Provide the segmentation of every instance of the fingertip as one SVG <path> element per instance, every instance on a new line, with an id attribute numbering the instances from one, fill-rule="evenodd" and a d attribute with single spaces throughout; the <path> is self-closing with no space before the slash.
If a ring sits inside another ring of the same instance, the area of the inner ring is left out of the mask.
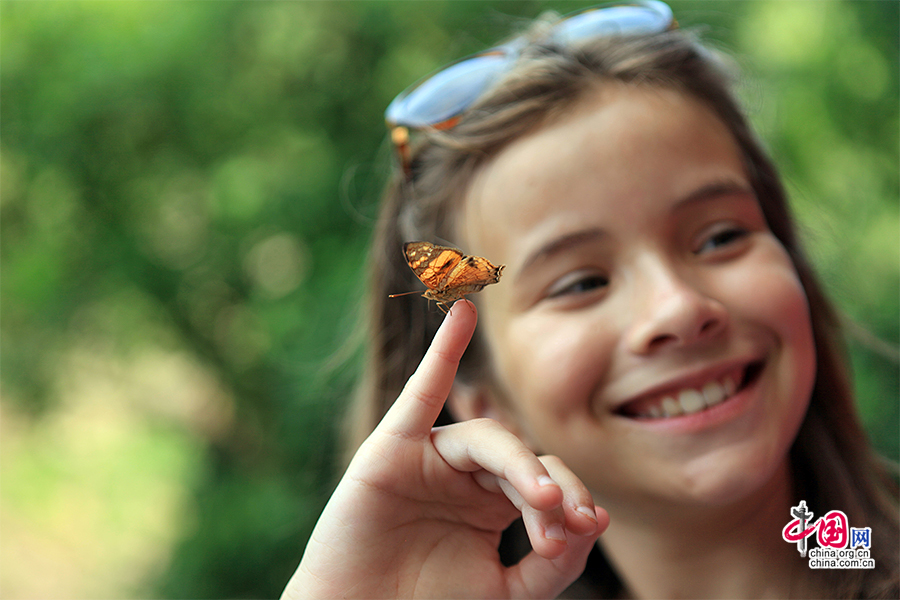
<path id="1" fill-rule="evenodd" d="M 559 485 L 548 475 L 539 475 L 536 480 L 538 487 L 543 488 L 547 486 L 554 486 L 559 488 Z"/>
<path id="2" fill-rule="evenodd" d="M 580 506 L 576 508 L 576 512 L 580 514 L 584 517 L 593 522 L 596 523 L 598 522 L 596 514 L 596 507 Z"/>
<path id="3" fill-rule="evenodd" d="M 569 536 L 564 523 L 551 515 L 529 507 L 522 511 L 522 516 L 531 546 L 535 553 L 545 559 L 553 560 L 565 553 L 569 543 Z"/>
<path id="4" fill-rule="evenodd" d="M 544 526 L 544 538 L 554 542 L 562 542 L 564 545 L 567 541 L 567 537 L 565 527 L 560 523 L 554 522 Z"/>
<path id="5" fill-rule="evenodd" d="M 454 316 L 454 308 L 457 308 L 460 304 L 465 306 L 459 307 L 468 311 L 477 318 L 477 310 L 473 302 L 465 298 L 461 298 L 454 303 L 450 308 L 448 312 L 448 316 Z M 457 313 L 461 312 L 460 310 L 456 310 Z"/>
<path id="6" fill-rule="evenodd" d="M 461 356 L 473 335 L 478 315 L 473 311 L 469 311 L 468 306 L 456 306 L 461 302 L 468 302 L 464 300 L 459 300 L 450 307 L 432 342 L 432 346 L 439 348 L 441 352 L 449 350 L 452 355 L 457 353 Z"/>
<path id="7" fill-rule="evenodd" d="M 536 540 L 532 540 L 532 548 L 536 554 L 547 560 L 552 560 L 557 559 L 564 555 L 569 547 L 569 543 L 564 529 L 560 527 L 562 533 L 552 530 L 546 531 L 542 539 Z M 561 539 L 557 538 L 560 534 L 564 537 Z"/>
<path id="8" fill-rule="evenodd" d="M 529 554 L 510 570 L 517 574 L 519 587 L 512 588 L 512 597 L 556 597 L 566 589 L 584 571 L 588 556 L 599 534 L 586 536 L 568 536 L 567 542 L 552 542 L 545 539 L 540 545 L 532 541 L 533 552 Z M 598 508 L 598 516 L 601 511 L 606 516 L 605 510 Z"/>
<path id="9" fill-rule="evenodd" d="M 598 527 L 597 527 L 599 534 L 603 534 L 608 527 L 610 523 L 610 519 L 609 515 L 607 511 L 601 507 L 594 505 L 595 515 L 598 523 Z"/>
<path id="10" fill-rule="evenodd" d="M 580 517 L 582 523 L 587 523 L 589 527 L 588 533 L 593 533 L 598 524 L 598 521 L 596 513 L 596 507 L 579 506 L 574 510 Z"/>
<path id="11" fill-rule="evenodd" d="M 538 475 L 534 481 L 534 491 L 526 499 L 535 509 L 544 511 L 551 510 L 561 505 L 564 499 L 564 494 L 560 485 L 547 475 Z"/>
<path id="12" fill-rule="evenodd" d="M 477 312 L 473 304 L 469 300 L 462 299 L 456 301 L 448 310 L 442 323 L 440 329 L 446 326 L 450 327 L 449 323 L 453 323 L 452 328 L 460 327 L 466 324 L 474 330 L 475 324 L 477 321 Z"/>
<path id="13" fill-rule="evenodd" d="M 572 506 L 566 505 L 566 528 L 579 536 L 586 537 L 597 537 L 605 532 L 609 524 L 609 517 L 607 512 L 603 509 L 594 505 L 586 506 Z"/>

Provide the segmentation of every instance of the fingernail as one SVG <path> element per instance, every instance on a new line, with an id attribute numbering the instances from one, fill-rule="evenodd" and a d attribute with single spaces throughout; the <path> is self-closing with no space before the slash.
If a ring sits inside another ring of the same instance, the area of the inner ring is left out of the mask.
<path id="1" fill-rule="evenodd" d="M 552 524 L 545 528 L 544 534 L 547 539 L 559 541 L 566 541 L 566 536 L 565 531 L 561 524 L 556 523 Z"/>
<path id="2" fill-rule="evenodd" d="M 558 485 L 553 479 L 546 475 L 542 475 L 537 478 L 537 482 L 540 487 L 548 486 L 549 485 L 553 485 L 558 487 Z"/>
<path id="3" fill-rule="evenodd" d="M 576 511 L 582 514 L 586 517 L 590 519 L 592 522 L 597 523 L 597 520 L 594 508 L 589 508 L 585 506 L 580 506 L 576 508 Z"/>

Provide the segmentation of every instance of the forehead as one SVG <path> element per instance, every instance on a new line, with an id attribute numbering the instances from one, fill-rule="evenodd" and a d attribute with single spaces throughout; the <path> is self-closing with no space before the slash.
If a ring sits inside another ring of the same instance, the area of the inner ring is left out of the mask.
<path id="1" fill-rule="evenodd" d="M 640 211 L 639 199 L 686 196 L 696 186 L 717 178 L 724 179 L 743 173 L 743 161 L 736 143 L 726 126 L 700 102 L 672 89 L 612 83 L 585 97 L 566 114 L 510 144 L 483 166 L 474 178 L 466 196 L 461 216 L 462 234 L 471 251 L 483 252 L 505 262 L 509 251 L 515 251 L 512 237 L 583 224 L 585 217 L 605 221 L 604 215 L 621 215 Z"/>

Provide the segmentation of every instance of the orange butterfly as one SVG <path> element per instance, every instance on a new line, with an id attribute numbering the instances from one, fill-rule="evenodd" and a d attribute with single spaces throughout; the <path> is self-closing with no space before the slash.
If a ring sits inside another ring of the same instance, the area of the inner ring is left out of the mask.
<path id="1" fill-rule="evenodd" d="M 461 298 L 467 294 L 480 291 L 487 285 L 498 282 L 505 265 L 496 266 L 486 259 L 481 257 L 464 255 L 462 251 L 453 247 L 439 246 L 423 241 L 404 243 L 403 251 L 409 265 L 415 274 L 428 288 L 422 296 L 436 302 L 443 312 L 447 313 L 449 308 L 448 303 Z M 416 292 L 407 292 L 403 294 L 393 294 L 388 297 L 395 297 Z"/>

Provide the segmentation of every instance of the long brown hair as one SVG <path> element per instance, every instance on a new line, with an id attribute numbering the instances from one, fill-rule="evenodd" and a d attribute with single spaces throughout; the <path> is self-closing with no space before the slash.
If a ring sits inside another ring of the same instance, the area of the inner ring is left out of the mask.
<path id="1" fill-rule="evenodd" d="M 778 172 L 750 128 L 731 91 L 733 68 L 724 56 L 704 46 L 693 32 L 677 30 L 651 35 L 597 39 L 575 46 L 557 46 L 541 40 L 547 20 L 539 20 L 529 35 L 532 40 L 513 69 L 464 114 L 453 130 L 425 132 L 412 150 L 408 175 L 397 169 L 386 190 L 369 258 L 370 282 L 367 299 L 369 336 L 367 362 L 349 420 L 348 457 L 380 420 L 422 358 L 443 315 L 417 296 L 388 299 L 387 294 L 415 289 L 418 283 L 399 251 L 405 241 L 423 240 L 454 242 L 455 218 L 473 175 L 481 164 L 513 141 L 567 109 L 591 90 L 612 82 L 673 89 L 699 100 L 724 122 L 739 145 L 751 183 L 771 230 L 789 253 L 807 295 L 816 347 L 818 370 L 808 412 L 791 451 L 796 498 L 803 499 L 817 516 L 833 509 L 844 510 L 853 526 L 872 527 L 871 555 L 877 565 L 874 571 L 844 571 L 823 574 L 837 597 L 898 597 L 898 482 L 871 449 L 857 415 L 838 319 L 799 243 Z M 491 361 L 478 330 L 461 362 L 458 377 L 471 381 L 490 376 Z M 615 575 L 603 559 L 593 557 L 584 576 L 593 580 L 593 590 L 607 595 L 620 592 Z M 438 424 L 452 421 L 450 414 L 443 414 Z"/>

